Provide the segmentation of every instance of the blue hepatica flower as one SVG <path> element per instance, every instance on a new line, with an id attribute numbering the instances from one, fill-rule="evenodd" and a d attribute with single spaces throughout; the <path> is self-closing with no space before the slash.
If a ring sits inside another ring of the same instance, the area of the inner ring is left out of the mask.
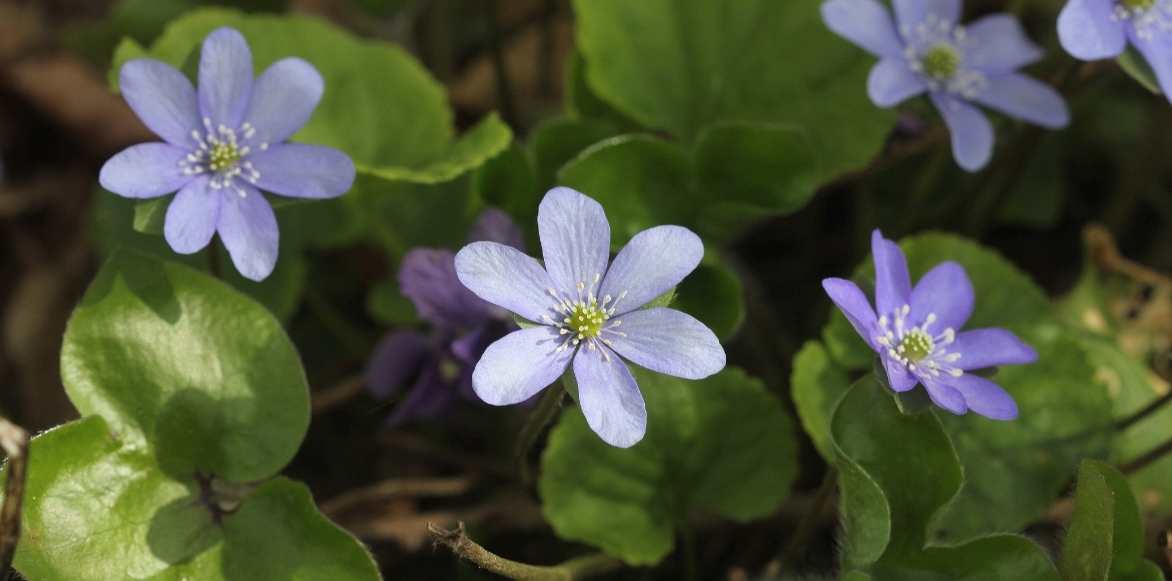
<path id="1" fill-rule="evenodd" d="M 1094 60 L 1121 56 L 1129 41 L 1143 55 L 1153 69 L 1163 93 L 1172 99 L 1172 0 L 1069 0 L 1058 18 L 1059 37 L 1063 46 L 1071 55 L 1083 60 Z"/>
<path id="2" fill-rule="evenodd" d="M 275 62 L 254 81 L 251 51 L 243 36 L 234 29 L 221 28 L 209 34 L 203 42 L 196 90 L 180 70 L 154 59 L 136 59 L 125 64 L 120 71 L 120 86 L 126 102 L 146 126 L 165 141 L 131 146 L 106 162 L 100 173 L 101 186 L 127 198 L 145 199 L 178 192 L 166 211 L 164 235 L 172 250 L 185 255 L 204 249 L 217 231 L 239 273 L 259 282 L 272 272 L 278 255 L 278 227 L 274 212 L 260 190 L 291 197 L 319 199 L 337 197 L 350 189 L 356 173 L 352 161 L 340 151 L 326 147 L 285 142 L 308 121 L 324 91 L 323 79 L 310 63 L 293 57 Z"/>
<path id="3" fill-rule="evenodd" d="M 879 107 L 892 107 L 907 99 L 926 92 L 950 129 L 954 159 L 964 170 L 975 171 L 985 166 L 991 158 L 994 139 L 992 124 L 974 104 L 980 104 L 1015 118 L 1049 128 L 1061 128 L 1069 123 L 1069 112 L 1063 98 L 1048 85 L 1016 72 L 1020 68 L 1041 59 L 1041 50 L 1027 38 L 1016 18 L 1007 14 L 988 15 L 965 27 L 959 25 L 961 0 L 894 0 L 895 21 L 883 5 L 875 0 L 829 0 L 822 5 L 822 16 L 827 26 L 834 32 L 880 58 L 868 77 L 868 92 L 871 99 Z"/>
<path id="4" fill-rule="evenodd" d="M 389 425 L 397 425 L 412 420 L 438 417 L 447 412 L 460 397 L 476 399 L 472 389 L 472 368 L 488 346 L 516 328 L 509 313 L 478 298 L 460 283 L 455 271 L 455 253 L 445 249 L 418 248 L 408 252 L 402 262 L 398 275 L 401 293 L 413 302 L 421 319 L 431 324 L 431 333 L 427 334 L 412 330 L 400 330 L 389 333 L 376 347 L 367 367 L 366 384 L 372 394 L 381 399 L 388 399 L 410 383 L 410 389 L 388 420 Z M 522 233 L 504 212 L 491 209 L 482 213 L 468 238 L 472 241 L 492 241 L 523 251 Z"/>
<path id="5" fill-rule="evenodd" d="M 572 364 L 578 387 L 578 402 L 590 427 L 607 443 L 628 448 L 642 439 L 646 429 L 646 409 L 640 390 L 621 357 L 650 370 L 687 379 L 702 379 L 723 369 L 726 355 L 712 331 L 694 318 L 671 308 L 640 308 L 675 286 L 698 265 L 703 255 L 702 241 L 690 230 L 677 226 L 659 226 L 636 234 L 609 265 L 610 228 L 602 207 L 594 200 L 569 188 L 556 188 L 547 193 L 539 207 L 538 224 L 545 265 L 507 245 L 483 241 L 466 246 L 456 255 L 456 271 L 460 281 L 479 297 L 537 324 L 511 333 L 489 346 L 474 369 L 471 383 L 478 397 L 492 405 L 506 405 L 524 402 L 555 381 Z"/>
<path id="6" fill-rule="evenodd" d="M 860 335 L 882 360 L 891 390 L 905 393 L 921 383 L 936 406 L 958 415 L 971 411 L 998 421 L 1017 418 L 1018 412 L 1014 399 L 994 382 L 968 372 L 1008 364 L 1027 364 L 1037 360 L 1036 352 L 1011 332 L 1000 328 L 987 328 L 958 332 L 972 314 L 974 302 L 973 287 L 963 267 L 954 262 L 943 262 L 924 275 L 913 288 L 905 256 L 899 247 L 876 230 L 872 236 L 872 249 L 875 268 L 875 310 L 858 286 L 848 280 L 833 278 L 823 280 L 824 289 Z"/>

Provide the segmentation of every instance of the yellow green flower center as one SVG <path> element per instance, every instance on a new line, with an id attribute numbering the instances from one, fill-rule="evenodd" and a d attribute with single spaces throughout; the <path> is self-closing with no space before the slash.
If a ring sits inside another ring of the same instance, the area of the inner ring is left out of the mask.
<path id="1" fill-rule="evenodd" d="M 208 166 L 212 172 L 220 172 L 232 168 L 241 160 L 243 156 L 240 150 L 235 144 L 226 142 L 221 142 L 214 145 L 211 149 Z"/>
<path id="2" fill-rule="evenodd" d="M 961 63 L 961 59 L 959 51 L 951 45 L 942 43 L 934 46 L 924 53 L 921 59 L 921 64 L 924 74 L 936 80 L 946 80 L 952 78 L 957 72 Z"/>
<path id="3" fill-rule="evenodd" d="M 579 340 L 592 339 L 600 335 L 606 322 L 609 318 L 608 312 L 599 306 L 595 299 L 587 303 L 579 302 L 573 305 L 568 315 L 564 320 L 565 325 L 574 332 Z"/>
<path id="4" fill-rule="evenodd" d="M 1120 4 L 1133 11 L 1145 11 L 1151 8 L 1155 5 L 1157 0 L 1120 0 Z"/>
<path id="5" fill-rule="evenodd" d="M 916 328 L 908 332 L 896 348 L 896 352 L 901 356 L 912 362 L 917 362 L 932 354 L 935 348 L 935 343 L 932 337 L 920 329 Z"/>

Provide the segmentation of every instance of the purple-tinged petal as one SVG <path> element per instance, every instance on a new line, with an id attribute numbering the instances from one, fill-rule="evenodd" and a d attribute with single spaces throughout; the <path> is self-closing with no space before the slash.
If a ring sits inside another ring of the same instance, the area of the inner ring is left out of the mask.
<path id="1" fill-rule="evenodd" d="M 415 248 L 404 256 L 398 274 L 398 280 L 402 294 L 411 300 L 421 318 L 435 325 L 456 329 L 477 326 L 488 317 L 490 306 L 472 293 L 461 283 L 456 273 L 454 252 L 444 249 Z"/>
<path id="2" fill-rule="evenodd" d="M 878 314 L 889 316 L 897 309 L 909 304 L 911 289 L 911 281 L 905 255 L 896 243 L 883 237 L 881 231 L 877 229 L 872 232 L 872 253 L 876 275 L 875 284 L 876 306 Z"/>
<path id="3" fill-rule="evenodd" d="M 424 366 L 419 373 L 417 380 L 407 393 L 405 398 L 396 405 L 384 424 L 388 427 L 396 427 L 415 419 L 429 419 L 442 416 L 450 409 L 459 394 L 456 386 L 444 380 L 442 368 L 433 364 Z"/>
<path id="4" fill-rule="evenodd" d="M 964 268 L 956 262 L 948 261 L 938 264 L 919 280 L 912 291 L 910 301 L 912 321 L 917 324 L 922 323 L 931 314 L 935 314 L 935 321 L 929 331 L 936 334 L 947 328 L 959 330 L 971 316 L 975 302 L 973 286 Z"/>
<path id="5" fill-rule="evenodd" d="M 618 318 L 601 336 L 619 354 L 636 364 L 656 372 L 688 379 L 702 379 L 720 371 L 726 365 L 726 355 L 718 339 L 708 327 L 691 316 L 676 310 L 667 308 L 654 308 L 631 312 Z"/>
<path id="6" fill-rule="evenodd" d="M 574 349 L 558 349 L 563 341 L 556 328 L 540 326 L 512 332 L 488 347 L 474 369 L 472 381 L 474 390 L 480 399 L 489 404 L 499 406 L 516 404 L 525 401 L 558 379 L 567 367 L 574 354 Z"/>
<path id="7" fill-rule="evenodd" d="M 1128 34 L 1132 42 L 1145 58 L 1155 74 L 1161 90 L 1168 99 L 1172 100 L 1172 34 L 1161 30 L 1149 35 L 1141 36 L 1132 29 L 1128 29 Z M 1158 26 L 1153 23 L 1152 27 Z"/>
<path id="8" fill-rule="evenodd" d="M 258 282 L 268 277 L 275 267 L 279 249 L 279 236 L 278 225 L 273 211 L 267 200 L 256 189 L 240 184 L 245 193 L 241 196 L 231 188 L 218 191 L 222 199 L 217 230 L 224 245 L 227 249 L 238 272 L 246 278 Z"/>
<path id="9" fill-rule="evenodd" d="M 949 377 L 940 379 L 943 383 L 963 395 L 966 406 L 969 410 L 986 417 L 997 420 L 1012 420 L 1018 417 L 1018 407 L 1012 396 L 994 382 L 979 376 L 971 374 L 965 374 L 958 378 Z"/>
<path id="10" fill-rule="evenodd" d="M 513 312 L 530 321 L 539 322 L 553 314 L 554 299 L 548 293 L 554 286 L 549 276 L 536 259 L 530 257 L 511 247 L 493 242 L 476 242 L 466 246 L 457 253 L 455 260 L 456 273 L 461 283 L 483 300 Z"/>
<path id="11" fill-rule="evenodd" d="M 696 268 L 704 254 L 703 245 L 699 237 L 688 229 L 678 226 L 659 226 L 637 233 L 618 254 L 606 274 L 598 293 L 601 301 L 607 296 L 611 296 L 619 314 L 629 312 L 642 306 L 674 287 Z"/>
<path id="12" fill-rule="evenodd" d="M 545 267 L 557 290 L 563 293 L 575 293 L 581 283 L 591 291 L 597 279 L 606 272 L 610 245 L 610 227 L 602 207 L 598 202 L 570 188 L 558 187 L 549 191 L 539 205 L 538 216 L 538 226 Z"/>
<path id="13" fill-rule="evenodd" d="M 1027 76 L 1014 73 L 989 78 L 987 87 L 975 97 L 975 101 L 1009 116 L 1051 129 L 1063 128 L 1070 123 L 1070 113 L 1064 98 L 1049 85 Z"/>
<path id="14" fill-rule="evenodd" d="M 914 375 L 905 367 L 901 364 L 886 357 L 882 357 L 882 359 L 888 380 L 888 385 L 893 391 L 902 393 L 910 390 L 916 386 L 919 382 L 918 378 Z"/>
<path id="15" fill-rule="evenodd" d="M 1114 17 L 1115 0 L 1070 0 L 1063 9 L 1058 18 L 1058 32 L 1061 44 L 1072 56 L 1084 60 L 1094 60 L 1118 57 L 1126 48 L 1126 39 L 1123 23 Z"/>
<path id="16" fill-rule="evenodd" d="M 932 402 L 939 407 L 951 413 L 958 415 L 963 415 L 969 410 L 964 395 L 954 387 L 939 380 L 924 381 L 924 386 Z"/>
<path id="17" fill-rule="evenodd" d="M 574 359 L 574 372 L 578 387 L 578 401 L 589 426 L 605 442 L 618 448 L 628 448 L 639 442 L 645 434 L 647 417 L 645 403 L 637 384 L 626 364 L 617 356 L 603 347 L 596 349 L 582 349 Z"/>
<path id="18" fill-rule="evenodd" d="M 947 351 L 961 354 L 960 359 L 955 362 L 954 366 L 965 371 L 1012 364 L 1026 364 L 1035 362 L 1038 358 L 1038 353 L 1009 330 L 998 328 L 983 328 L 958 333 L 954 342 Z"/>
<path id="19" fill-rule="evenodd" d="M 180 163 L 189 153 L 182 148 L 164 143 L 143 143 L 123 150 L 106 161 L 100 171 L 99 180 L 101 186 L 107 190 L 127 198 L 152 198 L 175 192 L 193 179 L 183 173 Z"/>
<path id="20" fill-rule="evenodd" d="M 926 24 L 929 19 L 942 20 L 953 25 L 958 24 L 961 16 L 961 0 L 893 0 L 897 26 L 906 39 L 919 24 Z"/>
<path id="21" fill-rule="evenodd" d="M 927 90 L 927 85 L 921 75 L 911 70 L 905 58 L 883 58 L 871 69 L 868 80 L 868 95 L 875 105 L 886 108 L 892 107 Z"/>
<path id="22" fill-rule="evenodd" d="M 126 63 L 120 70 L 119 85 L 125 100 L 141 121 L 152 131 L 170 144 L 190 148 L 198 145 L 192 137 L 192 131 L 199 131 L 202 137 L 202 126 L 196 92 L 188 78 L 171 65 L 152 59 L 135 59 Z"/>
<path id="23" fill-rule="evenodd" d="M 848 280 L 837 278 L 827 278 L 822 281 L 822 286 L 828 295 L 838 308 L 846 317 L 856 331 L 870 347 L 875 348 L 874 338 L 877 317 L 869 301 L 861 289 L 854 283 Z"/>
<path id="24" fill-rule="evenodd" d="M 233 28 L 223 27 L 212 31 L 203 41 L 198 76 L 198 92 L 200 112 L 215 127 L 222 125 L 232 129 L 238 128 L 242 122 L 251 97 L 253 81 L 252 56 L 246 39 Z"/>
<path id="25" fill-rule="evenodd" d="M 1011 14 L 1000 13 L 986 16 L 966 26 L 967 39 L 965 45 L 968 49 L 965 56 L 966 65 L 990 73 L 1008 73 L 1038 61 L 1043 57 L 1043 50 L 1028 37 L 1017 18 Z"/>
<path id="26" fill-rule="evenodd" d="M 887 9 L 875 0 L 828 0 L 821 5 L 821 14 L 825 25 L 833 32 L 878 57 L 893 58 L 902 58 L 903 44 Z"/>
<path id="27" fill-rule="evenodd" d="M 324 89 L 324 81 L 316 69 L 309 63 L 299 58 L 287 58 L 275 62 L 258 77 L 252 87 L 251 99 L 243 118 L 255 128 L 256 132 L 253 142 L 275 144 L 286 141 L 307 123 L 322 97 Z"/>
<path id="28" fill-rule="evenodd" d="M 524 252 L 524 235 L 507 213 L 495 208 L 490 208 L 483 211 L 473 226 L 469 235 L 469 242 L 489 241 L 507 245 Z"/>
<path id="29" fill-rule="evenodd" d="M 367 364 L 365 372 L 366 388 L 377 398 L 386 399 L 392 396 L 418 375 L 430 348 L 426 337 L 415 331 L 398 331 L 387 334 L 376 346 Z"/>
<path id="30" fill-rule="evenodd" d="M 967 171 L 974 172 L 984 167 L 991 159 L 994 141 L 993 128 L 985 115 L 974 107 L 958 99 L 948 96 L 933 94 L 931 98 L 934 104 L 945 120 L 950 132 L 953 155 L 959 166 Z"/>
<path id="31" fill-rule="evenodd" d="M 193 180 L 180 190 L 167 208 L 164 226 L 164 236 L 170 247 L 176 252 L 182 254 L 190 254 L 200 251 L 209 244 L 217 228 L 222 202 L 222 193 L 208 189 L 210 177 L 202 176 Z"/>
<path id="32" fill-rule="evenodd" d="M 454 357 L 467 364 L 473 364 L 477 361 L 490 344 L 507 333 L 496 331 L 504 329 L 504 325 L 498 324 L 494 322 L 481 325 L 468 332 L 456 337 L 449 345 L 449 349 Z"/>
<path id="33" fill-rule="evenodd" d="M 355 178 L 355 167 L 351 159 L 340 151 L 329 147 L 292 143 L 271 145 L 267 150 L 252 153 L 248 158 L 259 175 L 255 185 L 263 190 L 289 197 L 316 199 L 325 199 L 340 196 L 350 189 Z"/>

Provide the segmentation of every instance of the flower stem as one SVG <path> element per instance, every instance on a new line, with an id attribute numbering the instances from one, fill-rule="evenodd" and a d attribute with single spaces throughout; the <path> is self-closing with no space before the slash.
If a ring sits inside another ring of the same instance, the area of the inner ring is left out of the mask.
<path id="1" fill-rule="evenodd" d="M 561 403 L 565 394 L 565 390 L 560 382 L 556 382 L 544 391 L 536 407 L 530 414 L 526 422 L 519 433 L 514 451 L 516 463 L 523 483 L 530 484 L 532 477 L 528 461 L 529 454 L 543 430 L 555 419 L 561 407 Z"/>
<path id="2" fill-rule="evenodd" d="M 22 503 L 26 480 L 29 444 L 28 432 L 0 417 L 0 447 L 7 457 L 7 479 L 3 504 L 0 507 L 0 581 L 9 581 L 11 574 L 11 567 L 21 530 Z"/>
<path id="3" fill-rule="evenodd" d="M 437 545 L 444 545 L 459 557 L 469 561 L 483 569 L 510 579 L 538 581 L 572 581 L 584 579 L 616 570 L 622 566 L 621 562 L 602 553 L 576 558 L 556 566 L 538 566 L 521 563 L 500 557 L 471 540 L 467 535 L 462 521 L 454 530 L 445 529 L 429 523 L 428 528 Z"/>

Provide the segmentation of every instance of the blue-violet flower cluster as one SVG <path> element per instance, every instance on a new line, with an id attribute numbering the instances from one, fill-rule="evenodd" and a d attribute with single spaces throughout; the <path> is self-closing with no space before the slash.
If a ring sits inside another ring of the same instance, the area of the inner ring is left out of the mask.
<path id="1" fill-rule="evenodd" d="M 905 393 L 921 383 L 936 405 L 956 415 L 970 411 L 996 420 L 1011 420 L 1018 416 L 1016 401 L 997 384 L 970 371 L 1010 364 L 1027 364 L 1037 360 L 1036 352 L 1011 332 L 1000 327 L 960 331 L 971 315 L 975 299 L 972 285 L 963 267 L 955 262 L 945 262 L 937 265 L 912 286 L 905 255 L 899 247 L 876 230 L 872 236 L 872 250 L 875 269 L 875 302 L 874 309 L 860 288 L 848 280 L 833 278 L 823 280 L 823 287 L 857 332 L 880 357 L 892 390 Z"/>
<path id="2" fill-rule="evenodd" d="M 568 188 L 556 188 L 547 193 L 539 206 L 538 227 L 545 265 L 508 245 L 480 241 L 466 246 L 456 255 L 456 272 L 461 282 L 479 297 L 537 324 L 511 333 L 488 347 L 473 371 L 472 385 L 479 398 L 495 406 L 524 402 L 558 379 L 571 364 L 578 387 L 578 402 L 589 426 L 607 443 L 628 448 L 642 439 L 646 430 L 646 407 L 637 383 L 621 357 L 652 371 L 689 379 L 702 379 L 723 369 L 726 354 L 712 331 L 691 316 L 670 308 L 639 308 L 671 289 L 697 267 L 703 255 L 703 244 L 693 232 L 680 226 L 660 226 L 640 232 L 610 261 L 611 231 L 603 209 L 595 200 Z"/>
<path id="3" fill-rule="evenodd" d="M 163 234 L 173 250 L 185 255 L 204 249 L 217 231 L 239 272 L 250 280 L 263 280 L 273 271 L 278 253 L 278 227 L 274 212 L 260 190 L 289 197 L 319 199 L 337 197 L 350 189 L 356 173 L 352 160 L 340 151 L 326 147 L 285 142 L 307 122 L 323 95 L 324 81 L 312 65 L 299 58 L 287 58 L 274 63 L 254 80 L 251 51 L 244 37 L 232 28 L 220 28 L 207 35 L 202 45 L 198 75 L 198 91 L 180 70 L 154 59 L 136 59 L 125 64 L 120 71 L 120 87 L 126 101 L 142 122 L 165 142 L 134 145 L 110 158 L 100 171 L 100 183 L 105 189 L 128 198 L 145 199 L 178 192 L 167 209 Z"/>
<path id="4" fill-rule="evenodd" d="M 974 172 L 990 162 L 994 140 L 993 127 L 985 115 L 974 104 L 982 105 L 1018 119 L 1049 128 L 1060 128 L 1069 124 L 1069 111 L 1063 98 L 1049 86 L 1016 71 L 1040 59 L 1042 52 L 1025 34 L 1017 19 L 1008 14 L 987 15 L 967 26 L 960 26 L 961 0 L 893 0 L 895 19 L 878 0 L 829 0 L 822 5 L 823 20 L 831 30 L 879 58 L 868 79 L 868 94 L 879 107 L 891 107 L 926 92 L 950 129 L 953 157 L 963 169 Z"/>
<path id="5" fill-rule="evenodd" d="M 1070 0 L 1059 15 L 1058 31 L 1061 44 L 1072 55 L 1084 61 L 1119 57 L 1129 42 L 1145 57 L 1154 72 L 1162 92 L 1172 101 L 1172 0 Z"/>

